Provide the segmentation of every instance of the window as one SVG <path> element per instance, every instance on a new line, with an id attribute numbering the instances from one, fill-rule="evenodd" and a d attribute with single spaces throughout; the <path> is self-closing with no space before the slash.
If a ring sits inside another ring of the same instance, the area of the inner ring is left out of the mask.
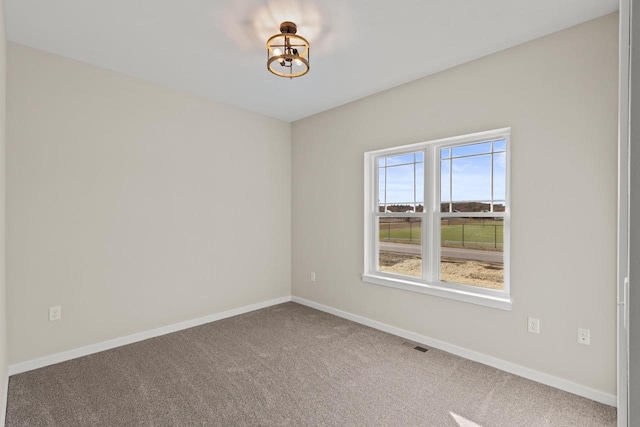
<path id="1" fill-rule="evenodd" d="M 509 158 L 510 128 L 501 129 L 365 153 L 365 269 L 363 280 L 367 282 L 435 295 L 508 310 L 511 306 L 509 287 Z"/>

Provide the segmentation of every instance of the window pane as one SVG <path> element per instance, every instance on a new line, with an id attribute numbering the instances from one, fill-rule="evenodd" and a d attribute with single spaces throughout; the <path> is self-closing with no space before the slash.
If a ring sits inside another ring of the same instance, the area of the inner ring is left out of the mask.
<path id="1" fill-rule="evenodd" d="M 441 159 L 451 158 L 450 157 L 450 150 L 449 148 L 445 148 L 440 150 L 441 155 Z"/>
<path id="2" fill-rule="evenodd" d="M 494 200 L 506 200 L 506 153 L 498 153 L 493 155 L 493 161 L 494 165 L 493 168 L 493 196 Z"/>
<path id="3" fill-rule="evenodd" d="M 450 201 L 450 160 L 441 160 L 441 193 L 440 198 L 442 202 L 446 202 Z"/>
<path id="4" fill-rule="evenodd" d="M 378 167 L 384 167 L 385 165 L 385 159 L 386 158 L 382 157 L 378 159 Z"/>
<path id="5" fill-rule="evenodd" d="M 442 218 L 441 223 L 441 245 L 440 280 L 442 281 L 495 289 L 504 289 L 504 271 L 503 242 L 504 226 L 502 218 L 468 218 Z"/>
<path id="6" fill-rule="evenodd" d="M 452 147 L 452 157 L 456 157 L 487 153 L 491 153 L 491 142 L 487 142 L 485 143 L 478 143 L 469 145 L 465 145 L 454 147 Z"/>
<path id="7" fill-rule="evenodd" d="M 422 222 L 421 218 L 411 217 L 383 217 L 378 219 L 379 237 L 379 245 L 378 262 L 380 271 L 416 277 L 422 277 L 422 248 L 421 244 L 422 232 Z"/>
<path id="8" fill-rule="evenodd" d="M 384 212 L 419 212 L 423 211 L 424 199 L 424 152 L 413 153 L 391 156 L 383 158 L 385 166 L 378 168 L 379 175 L 379 181 L 381 176 L 385 177 L 384 191 L 378 195 L 381 201 L 383 200 L 379 206 L 383 205 L 379 211 Z"/>
<path id="9" fill-rule="evenodd" d="M 424 163 L 416 163 L 415 168 L 416 166 L 416 194 L 415 196 L 416 204 L 420 206 L 424 204 Z"/>
<path id="10" fill-rule="evenodd" d="M 389 166 L 409 163 L 413 163 L 414 161 L 414 153 L 410 153 L 410 154 L 401 155 L 397 156 L 386 157 L 386 165 Z"/>
<path id="11" fill-rule="evenodd" d="M 493 146 L 493 151 L 505 151 L 506 149 L 506 142 L 503 138 L 502 140 L 494 141 Z"/>
<path id="12" fill-rule="evenodd" d="M 385 184 L 385 168 L 378 168 L 378 204 L 380 212 L 384 212 L 385 208 L 385 193 L 386 189 Z"/>
<path id="13" fill-rule="evenodd" d="M 482 155 L 452 160 L 452 195 L 453 201 L 464 201 L 491 200 L 491 155 Z"/>
<path id="14" fill-rule="evenodd" d="M 414 164 L 408 164 L 410 165 L 395 166 L 386 168 L 387 179 L 386 184 L 386 201 L 387 205 L 391 204 L 402 205 L 408 205 L 413 207 L 414 199 L 414 192 L 415 188 L 414 183 Z"/>

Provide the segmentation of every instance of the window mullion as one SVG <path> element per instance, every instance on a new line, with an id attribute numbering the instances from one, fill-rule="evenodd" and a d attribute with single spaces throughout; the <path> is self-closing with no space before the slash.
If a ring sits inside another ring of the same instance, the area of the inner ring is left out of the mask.
<path id="1" fill-rule="evenodd" d="M 434 283 L 440 280 L 440 276 L 439 272 L 440 268 L 440 235 L 439 218 L 441 191 L 441 182 L 440 163 L 439 159 L 440 155 L 440 150 L 438 146 L 434 146 L 432 149 L 433 160 L 432 164 L 433 172 L 433 182 L 431 183 L 432 191 L 432 200 L 433 202 L 431 223 L 432 231 L 432 238 L 430 243 L 431 247 L 431 256 L 430 260 L 431 266 L 431 274 L 430 281 Z M 449 187 L 451 187 L 451 181 L 449 178 Z M 452 165 L 450 164 L 449 174 L 451 170 Z M 450 202 L 452 202 L 452 198 L 450 194 Z"/>
<path id="2" fill-rule="evenodd" d="M 428 167 L 430 164 L 430 149 L 426 147 L 423 151 L 423 183 L 423 192 L 422 233 L 422 240 L 421 244 L 422 248 L 422 281 L 428 281 L 428 273 L 429 269 L 428 262 L 428 243 L 430 234 L 429 225 L 429 188 L 428 184 L 429 178 L 428 179 L 429 173 Z"/>
<path id="3" fill-rule="evenodd" d="M 429 283 L 433 282 L 434 252 L 434 247 L 433 242 L 435 238 L 435 232 L 433 219 L 434 217 L 434 193 L 436 173 L 435 164 L 435 147 L 432 146 L 425 149 L 425 166 L 429 164 L 429 171 L 424 173 L 424 208 L 423 241 L 422 245 L 423 257 L 423 279 Z"/>

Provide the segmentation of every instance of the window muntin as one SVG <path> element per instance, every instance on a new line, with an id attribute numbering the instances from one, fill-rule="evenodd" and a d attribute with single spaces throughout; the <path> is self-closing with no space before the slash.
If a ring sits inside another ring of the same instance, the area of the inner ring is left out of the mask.
<path id="1" fill-rule="evenodd" d="M 509 232 L 508 181 L 508 148 L 510 128 L 366 153 L 368 175 L 366 187 L 371 188 L 367 202 L 365 249 L 365 273 L 362 278 L 367 281 L 460 299 L 501 308 L 510 307 L 508 264 Z M 473 301 L 475 296 L 483 297 L 484 301 Z"/>

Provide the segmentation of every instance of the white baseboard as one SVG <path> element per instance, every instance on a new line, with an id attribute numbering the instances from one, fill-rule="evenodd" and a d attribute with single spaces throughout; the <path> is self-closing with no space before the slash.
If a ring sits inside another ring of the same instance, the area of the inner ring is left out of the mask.
<path id="1" fill-rule="evenodd" d="M 448 352 L 470 360 L 484 364 L 525 378 L 614 407 L 617 405 L 617 399 L 615 395 L 600 391 L 560 378 L 497 358 L 480 353 L 455 345 L 383 323 L 301 298 L 293 296 L 291 301 L 322 311 L 395 335 L 402 337 L 406 339 Z"/>
<path id="2" fill-rule="evenodd" d="M 2 388 L 2 397 L 0 400 L 1 409 L 0 407 L 0 426 L 5 426 L 7 405 L 8 393 L 9 373 L 5 372 Z"/>
<path id="3" fill-rule="evenodd" d="M 616 396 L 538 371 L 435 339 L 354 314 L 297 297 L 286 296 L 170 325 L 106 341 L 11 365 L 8 368 L 8 373 L 4 379 L 3 389 L 4 393 L 0 402 L 0 425 L 4 425 L 9 376 L 21 373 L 103 351 L 212 322 L 286 302 L 291 301 L 335 315 L 361 324 L 448 352 L 516 375 L 612 406 L 617 406 Z"/>
<path id="4" fill-rule="evenodd" d="M 186 329 L 271 306 L 291 301 L 291 296 L 286 296 L 218 313 L 138 333 L 58 353 L 27 361 L 9 365 L 7 380 L 8 382 L 8 376 L 21 373 L 92 354 L 152 338 Z"/>

